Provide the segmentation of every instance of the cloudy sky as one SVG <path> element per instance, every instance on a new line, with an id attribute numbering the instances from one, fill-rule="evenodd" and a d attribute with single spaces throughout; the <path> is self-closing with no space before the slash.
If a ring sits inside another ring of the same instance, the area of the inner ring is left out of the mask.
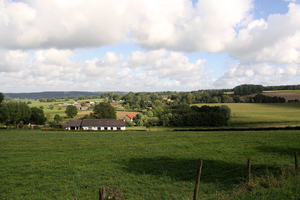
<path id="1" fill-rule="evenodd" d="M 0 92 L 82 91 L 188 91 L 204 89 L 232 88 L 240 84 L 285 85 L 300 83 L 300 0 L 42 0 L 0 0 Z"/>

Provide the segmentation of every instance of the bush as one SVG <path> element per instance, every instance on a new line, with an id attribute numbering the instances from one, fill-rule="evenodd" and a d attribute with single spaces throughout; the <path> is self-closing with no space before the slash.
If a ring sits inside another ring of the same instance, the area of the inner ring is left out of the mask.
<path id="1" fill-rule="evenodd" d="M 132 127 L 133 126 L 133 122 L 129 120 L 126 120 L 126 127 Z"/>

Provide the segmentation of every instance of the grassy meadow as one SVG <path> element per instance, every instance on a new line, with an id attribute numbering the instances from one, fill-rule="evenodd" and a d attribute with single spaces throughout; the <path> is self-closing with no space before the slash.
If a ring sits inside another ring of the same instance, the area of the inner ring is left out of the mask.
<path id="1" fill-rule="evenodd" d="M 199 157 L 204 159 L 198 199 L 297 199 L 300 195 L 300 185 L 299 176 L 293 175 L 294 161 L 294 151 L 300 152 L 300 131 L 261 131 L 231 132 L 173 132 L 169 131 L 117 132 L 84 132 L 25 130 L 6 130 L 0 129 L 0 199 L 73 199 L 77 196 L 78 200 L 89 199 L 98 199 L 98 188 L 104 186 L 113 188 L 117 194 L 123 194 L 121 199 L 192 199 L 197 169 L 197 161 Z M 253 177 L 251 184 L 245 185 L 247 171 L 246 164 L 248 158 L 251 158 Z"/>
<path id="2" fill-rule="evenodd" d="M 42 106 L 44 107 L 43 112 L 44 110 L 45 115 L 49 120 L 53 120 L 53 117 L 57 114 L 61 116 L 62 117 L 66 117 L 65 111 L 66 109 L 66 107 L 59 106 L 61 105 L 59 104 L 67 103 L 71 104 L 75 102 L 75 100 L 71 99 L 68 100 L 70 101 L 66 101 L 63 99 L 58 99 L 58 101 L 56 102 L 39 102 L 39 100 L 23 100 L 24 102 L 30 101 L 33 103 L 31 104 L 27 104 L 31 107 L 36 107 L 40 108 L 40 106 Z M 88 114 L 92 111 L 91 110 L 81 111 L 79 109 L 77 116 L 78 118 L 82 117 L 86 114 Z M 99 101 L 104 100 L 99 98 L 100 99 L 89 99 L 89 101 Z M 49 105 L 54 105 L 54 108 L 51 110 L 49 107 Z M 88 100 L 79 100 L 76 102 L 81 102 L 86 101 Z M 66 121 L 68 121 L 67 119 Z"/>
<path id="3" fill-rule="evenodd" d="M 248 125 L 246 126 L 257 124 L 294 124 L 298 125 L 300 122 L 300 103 L 242 103 L 228 103 L 220 104 L 195 104 L 200 107 L 204 105 L 214 106 L 227 105 L 231 110 L 231 119 L 228 123 L 233 126 L 238 125 Z"/>
<path id="4" fill-rule="evenodd" d="M 300 125 L 300 114 L 296 111 L 300 111 L 300 103 L 260 103 L 215 103 L 213 104 L 194 104 L 200 107 L 204 105 L 214 106 L 227 105 L 231 110 L 231 119 L 229 123 L 230 126 L 260 126 L 263 124 L 270 126 L 285 125 Z M 68 103 L 72 103 L 75 101 L 71 98 L 68 102 L 63 100 L 55 102 L 40 102 L 37 100 L 30 100 L 33 103 L 28 105 L 31 107 L 38 107 L 43 106 L 45 115 L 48 119 L 53 120 L 53 117 L 57 114 L 63 117 L 66 117 L 65 111 L 66 107 L 59 106 L 59 104 Z M 117 117 L 124 117 L 127 113 L 134 114 L 139 113 L 135 111 L 124 111 L 124 107 L 118 107 L 117 110 Z M 92 110 L 88 110 L 86 111 L 79 111 L 76 118 L 82 118 L 85 114 L 89 114 Z M 90 101 L 100 101 L 104 99 L 90 99 Z M 54 105 L 54 110 L 49 109 L 49 105 Z M 83 100 L 79 100 L 78 102 L 85 101 Z M 69 121 L 65 118 L 65 122 Z M 26 102 L 29 100 L 24 100 Z"/>

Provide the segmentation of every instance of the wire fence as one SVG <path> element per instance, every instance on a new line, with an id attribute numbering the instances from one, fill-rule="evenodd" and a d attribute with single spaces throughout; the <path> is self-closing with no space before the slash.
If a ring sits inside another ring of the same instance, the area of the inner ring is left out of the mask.
<path id="1" fill-rule="evenodd" d="M 219 184 L 223 183 L 231 182 L 234 180 L 244 181 L 247 180 L 247 182 L 250 182 L 253 175 L 254 174 L 260 176 L 264 175 L 262 174 L 264 173 L 257 171 L 258 172 L 252 171 L 251 170 L 251 159 L 247 159 L 247 166 L 244 166 L 232 169 L 218 173 L 214 174 L 201 176 L 203 163 L 205 163 L 206 162 L 202 160 L 204 159 L 199 158 L 198 163 L 196 182 L 195 184 L 193 200 L 197 200 L 199 191 L 200 179 L 201 177 L 202 179 L 209 178 L 220 178 L 234 172 L 242 171 L 241 176 L 238 176 L 230 178 L 226 177 L 226 180 L 224 180 L 220 182 L 218 182 Z M 100 187 L 99 190 L 99 200 L 111 199 L 111 195 L 115 195 L 115 199 L 121 199 L 122 191 L 114 189 L 115 188 L 109 187 Z M 299 171 L 298 162 L 298 157 L 297 152 L 294 152 L 295 167 L 295 171 Z M 77 200 L 77 198 L 74 198 L 74 200 Z M 247 175 L 246 178 L 245 180 L 245 175 Z M 246 169 L 246 174 L 245 171 L 245 167 Z"/>

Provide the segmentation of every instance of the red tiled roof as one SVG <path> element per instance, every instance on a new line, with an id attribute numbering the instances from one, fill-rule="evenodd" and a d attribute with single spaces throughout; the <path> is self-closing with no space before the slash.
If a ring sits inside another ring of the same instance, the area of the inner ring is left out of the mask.
<path id="1" fill-rule="evenodd" d="M 125 116 L 127 116 L 131 119 L 133 119 L 134 116 L 136 116 L 136 114 L 128 114 Z"/>

